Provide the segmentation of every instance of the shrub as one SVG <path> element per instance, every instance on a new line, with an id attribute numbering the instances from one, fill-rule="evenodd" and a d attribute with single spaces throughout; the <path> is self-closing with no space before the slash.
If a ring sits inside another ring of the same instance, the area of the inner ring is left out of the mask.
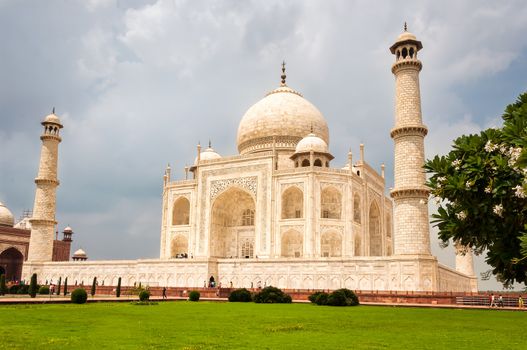
<path id="1" fill-rule="evenodd" d="M 311 295 L 307 298 L 309 299 L 311 303 L 314 303 L 318 305 L 326 305 L 327 303 L 329 294 L 325 292 L 316 292 Z"/>
<path id="2" fill-rule="evenodd" d="M 87 292 L 82 288 L 77 288 L 79 289 L 75 289 L 71 294 L 71 302 L 74 303 L 78 304 L 82 304 L 86 303 L 87 299 Z"/>
<path id="3" fill-rule="evenodd" d="M 355 306 L 359 304 L 358 298 L 354 292 L 348 289 L 342 288 L 344 289 L 339 289 L 334 291 L 328 296 L 327 301 L 327 305 L 336 306 Z"/>
<path id="4" fill-rule="evenodd" d="M 10 294 L 15 294 L 19 293 L 19 291 L 23 285 L 13 285 L 9 287 L 8 292 Z"/>
<path id="5" fill-rule="evenodd" d="M 18 287 L 18 291 L 15 293 L 20 294 L 29 294 L 29 285 L 20 285 L 15 287 Z"/>
<path id="6" fill-rule="evenodd" d="M 228 298 L 229 302 L 248 302 L 252 301 L 252 297 L 251 292 L 244 288 L 240 289 L 239 289 L 232 291 Z"/>
<path id="7" fill-rule="evenodd" d="M 62 278 L 60 276 L 59 279 L 57 283 L 57 287 L 56 285 L 57 288 L 56 295 L 58 295 L 59 297 L 61 289 Z"/>
<path id="8" fill-rule="evenodd" d="M 192 301 L 199 301 L 200 297 L 200 293 L 197 291 L 191 291 L 189 294 L 189 300 Z"/>
<path id="9" fill-rule="evenodd" d="M 97 278 L 95 277 L 94 276 L 91 288 L 91 293 L 90 293 L 92 297 L 94 296 L 96 292 Z"/>
<path id="10" fill-rule="evenodd" d="M 38 290 L 38 294 L 42 295 L 46 295 L 50 294 L 50 287 L 46 285 L 41 286 Z"/>
<path id="11" fill-rule="evenodd" d="M 5 274 L 1 274 L 3 275 L 0 275 L 0 295 L 3 295 L 7 293 L 8 291 L 5 280 Z"/>
<path id="12" fill-rule="evenodd" d="M 37 274 L 35 273 L 31 276 L 30 285 L 28 289 L 28 294 L 32 297 L 30 298 L 35 298 L 37 293 L 38 288 L 37 283 Z"/>
<path id="13" fill-rule="evenodd" d="M 292 299 L 291 296 L 285 293 L 281 289 L 274 287 L 270 286 L 266 287 L 259 292 L 254 295 L 253 299 L 255 303 L 291 303 Z"/>
<path id="14" fill-rule="evenodd" d="M 139 294 L 139 300 L 143 302 L 146 301 L 148 301 L 150 297 L 150 292 L 146 290 L 142 290 Z"/>
<path id="15" fill-rule="evenodd" d="M 121 293 L 121 277 L 119 277 L 118 280 L 118 282 L 116 290 L 116 297 L 120 297 Z"/>
<path id="16" fill-rule="evenodd" d="M 68 286 L 67 281 L 68 283 L 68 278 L 66 277 L 64 281 L 64 290 L 63 294 L 65 297 L 68 293 Z"/>

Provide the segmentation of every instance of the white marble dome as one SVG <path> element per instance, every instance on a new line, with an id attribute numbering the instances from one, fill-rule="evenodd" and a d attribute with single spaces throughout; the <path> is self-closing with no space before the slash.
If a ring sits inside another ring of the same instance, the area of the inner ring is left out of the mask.
<path id="1" fill-rule="evenodd" d="M 209 144 L 209 147 L 200 153 L 200 160 L 202 161 L 207 160 L 211 160 L 218 159 L 222 158 L 221 155 L 214 151 L 214 150 Z M 197 156 L 194 161 L 194 165 L 197 165 L 198 160 Z"/>
<path id="2" fill-rule="evenodd" d="M 53 113 L 48 115 L 47 115 L 44 120 L 43 123 L 52 123 L 56 124 L 61 125 L 60 118 L 59 120 L 58 116 Z"/>
<path id="3" fill-rule="evenodd" d="M 296 147 L 295 153 L 308 153 L 312 151 L 319 153 L 329 153 L 328 146 L 326 142 L 321 138 L 317 136 L 313 133 L 311 133 L 305 137 L 301 140 L 299 142 Z"/>
<path id="4" fill-rule="evenodd" d="M 73 257 L 85 257 L 87 256 L 85 251 L 83 249 L 79 249 L 74 252 Z"/>
<path id="5" fill-rule="evenodd" d="M 13 227 L 14 225 L 14 217 L 10 210 L 2 203 L 0 201 L 0 226 L 6 226 Z"/>
<path id="6" fill-rule="evenodd" d="M 283 85 L 269 93 L 265 97 L 249 108 L 241 120 L 238 128 L 237 141 L 238 149 L 241 154 L 264 151 L 272 149 L 272 139 L 275 138 L 277 142 L 290 144 L 293 149 L 297 142 L 312 130 L 323 139 L 325 143 L 329 145 L 329 130 L 325 118 L 319 110 L 299 93 L 285 85 Z"/>

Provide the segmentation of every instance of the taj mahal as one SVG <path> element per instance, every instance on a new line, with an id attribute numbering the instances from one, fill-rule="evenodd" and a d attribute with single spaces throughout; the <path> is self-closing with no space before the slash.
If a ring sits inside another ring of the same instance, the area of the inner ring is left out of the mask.
<path id="1" fill-rule="evenodd" d="M 395 77 L 395 101 L 394 124 L 389 135 L 394 141 L 394 185 L 385 183 L 384 164 L 376 169 L 366 161 L 362 143 L 358 155 L 348 152 L 346 166 L 334 167 L 330 144 L 330 129 L 323 114 L 299 92 L 288 85 L 284 64 L 278 86 L 249 108 L 240 121 L 236 140 L 239 154 L 228 156 L 218 154 L 210 144 L 202 148 L 199 144 L 193 165 L 185 168 L 184 180 L 172 180 L 170 166 L 165 171 L 163 183 L 159 258 L 134 260 L 93 260 L 80 259 L 61 261 L 54 260 L 56 190 L 59 183 L 57 173 L 61 124 L 60 118 L 52 112 L 43 121 L 42 147 L 32 216 L 27 220 L 31 231 L 28 251 L 21 252 L 24 261 L 20 276 L 27 281 L 34 272 L 43 280 L 91 281 L 95 277 L 106 285 L 116 285 L 120 276 L 124 285 L 143 284 L 153 286 L 200 287 L 211 276 L 224 286 L 245 287 L 269 285 L 290 289 L 339 289 L 394 291 L 478 291 L 471 251 L 458 246 L 455 268 L 444 266 L 431 253 L 428 205 L 429 191 L 425 184 L 424 161 L 424 139 L 429 131 L 422 121 L 419 75 L 423 65 L 417 56 L 423 44 L 406 29 L 389 49 L 395 58 L 390 70 Z M 5 220 L 7 208 L 0 210 L 0 225 L 13 226 L 12 220 Z"/>

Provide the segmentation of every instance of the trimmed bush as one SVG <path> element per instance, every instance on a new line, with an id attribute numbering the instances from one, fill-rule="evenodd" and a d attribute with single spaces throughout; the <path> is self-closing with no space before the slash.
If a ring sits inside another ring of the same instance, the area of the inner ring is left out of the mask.
<path id="1" fill-rule="evenodd" d="M 16 293 L 19 294 L 29 294 L 29 285 L 20 285 L 15 287 L 18 287 L 18 289 Z"/>
<path id="2" fill-rule="evenodd" d="M 68 286 L 67 281 L 68 283 L 68 278 L 66 277 L 64 281 L 64 290 L 63 294 L 65 297 L 68 293 Z"/>
<path id="3" fill-rule="evenodd" d="M 38 290 L 37 281 L 37 275 L 38 274 L 34 273 L 31 278 L 30 283 L 29 289 L 28 290 L 28 294 L 32 297 L 30 298 L 35 298 Z"/>
<path id="4" fill-rule="evenodd" d="M 78 304 L 82 304 L 86 303 L 87 299 L 87 292 L 82 288 L 77 288 L 79 289 L 75 289 L 71 294 L 71 302 L 74 303 Z"/>
<path id="5" fill-rule="evenodd" d="M 250 302 L 252 301 L 252 297 L 251 292 L 244 288 L 240 289 L 238 289 L 231 292 L 228 298 L 229 302 Z"/>
<path id="6" fill-rule="evenodd" d="M 197 291 L 191 291 L 189 294 L 189 301 L 199 301 L 200 297 L 200 293 Z"/>
<path id="7" fill-rule="evenodd" d="M 327 305 L 336 306 L 355 306 L 360 304 L 358 298 L 354 292 L 348 289 L 342 288 L 344 289 L 339 289 L 334 291 L 328 296 L 327 301 Z"/>
<path id="8" fill-rule="evenodd" d="M 274 287 L 270 286 L 266 287 L 259 292 L 254 295 L 253 299 L 255 303 L 291 303 L 292 299 L 291 296 L 285 293 L 281 289 Z"/>
<path id="9" fill-rule="evenodd" d="M 5 280 L 5 274 L 1 274 L 3 275 L 0 275 L 0 295 L 3 295 L 7 293 L 8 291 L 8 289 Z"/>
<path id="10" fill-rule="evenodd" d="M 91 293 L 90 293 L 92 297 L 94 296 L 96 292 L 97 278 L 95 277 L 94 276 L 91 288 Z"/>
<path id="11" fill-rule="evenodd" d="M 13 285 L 9 287 L 8 292 L 10 294 L 17 294 L 22 286 L 23 285 Z"/>
<path id="12" fill-rule="evenodd" d="M 120 297 L 121 293 L 121 277 L 119 277 L 118 280 L 118 282 L 116 290 L 116 297 Z"/>
<path id="13" fill-rule="evenodd" d="M 325 292 L 316 292 L 311 295 L 307 298 L 312 302 L 310 303 L 314 303 L 318 305 L 326 305 L 327 303 L 329 294 Z"/>
<path id="14" fill-rule="evenodd" d="M 50 287 L 46 285 L 42 286 L 38 289 L 38 294 L 42 295 L 46 295 L 50 294 Z"/>
<path id="15" fill-rule="evenodd" d="M 58 295 L 60 295 L 61 287 L 62 278 L 60 276 L 58 282 L 56 286 L 57 288 L 56 295 L 60 296 Z"/>
<path id="16" fill-rule="evenodd" d="M 150 292 L 146 290 L 144 290 L 139 293 L 139 299 L 141 302 L 148 301 L 150 297 Z"/>

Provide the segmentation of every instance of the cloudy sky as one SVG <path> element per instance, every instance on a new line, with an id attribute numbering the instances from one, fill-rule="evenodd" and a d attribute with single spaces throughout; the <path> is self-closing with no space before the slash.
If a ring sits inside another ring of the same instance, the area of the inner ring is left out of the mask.
<path id="1" fill-rule="evenodd" d="M 388 134 L 393 125 L 394 79 L 389 69 L 394 59 L 388 49 L 402 30 L 403 22 L 423 42 L 421 84 L 424 123 L 430 128 L 425 147 L 428 157 L 448 152 L 452 140 L 463 133 L 473 133 L 490 126 L 499 126 L 501 111 L 526 89 L 527 55 L 527 7 L 524 1 L 212 1 L 141 1 L 137 0 L 21 1 L 0 0 L 0 124 L 0 198 L 18 218 L 24 209 L 32 209 L 40 148 L 41 119 L 55 107 L 64 124 L 60 154 L 57 218 L 60 228 L 70 224 L 75 231 L 73 249 L 83 247 L 91 259 L 158 257 L 159 248 L 162 178 L 165 165 L 170 162 L 175 178 L 183 177 L 183 167 L 193 161 L 198 141 L 205 143 L 211 138 L 214 147 L 221 155 L 236 155 L 236 128 L 245 111 L 279 83 L 281 60 L 287 60 L 288 85 L 300 91 L 323 112 L 329 125 L 334 166 L 344 165 L 349 146 L 357 156 L 360 142 L 365 144 L 366 160 L 375 168 L 386 162 L 388 188 L 393 185 L 393 143 Z M 432 248 L 443 263 L 453 266 L 452 250 L 441 251 L 433 232 Z M 480 257 L 476 267 L 478 274 L 487 269 Z M 497 284 L 485 281 L 479 288 L 497 288 Z"/>

